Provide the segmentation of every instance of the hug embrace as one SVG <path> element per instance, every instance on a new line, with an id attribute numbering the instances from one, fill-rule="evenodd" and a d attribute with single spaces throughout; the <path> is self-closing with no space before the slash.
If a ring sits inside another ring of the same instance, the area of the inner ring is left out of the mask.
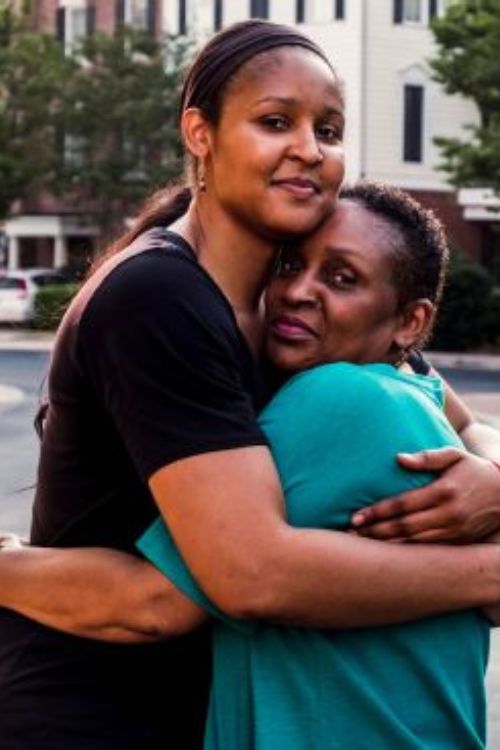
<path id="1" fill-rule="evenodd" d="M 490 624 L 500 603 L 500 550 L 491 537 L 500 529 L 500 435 L 476 423 L 462 402 L 429 366 L 419 350 L 431 330 L 441 294 L 449 251 L 437 218 L 400 191 L 368 182 L 344 188 L 344 99 L 341 83 L 321 49 L 294 29 L 256 20 L 231 26 L 206 43 L 188 72 L 181 101 L 181 127 L 189 164 L 189 184 L 154 194 L 132 229 L 105 253 L 69 308 L 59 330 L 51 364 L 30 546 L 6 545 L 0 555 L 0 739 L 3 750 L 200 750 L 473 749 L 486 748 L 484 677 Z"/>

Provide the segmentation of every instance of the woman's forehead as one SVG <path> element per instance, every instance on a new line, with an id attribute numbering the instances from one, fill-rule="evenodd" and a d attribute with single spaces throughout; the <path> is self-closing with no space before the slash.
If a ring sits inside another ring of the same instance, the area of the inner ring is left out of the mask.
<path id="1" fill-rule="evenodd" d="M 312 86 L 316 89 L 320 88 L 329 101 L 335 100 L 338 108 L 343 108 L 343 104 L 340 86 L 335 74 L 325 61 L 313 52 L 303 48 L 291 46 L 284 46 L 260 53 L 243 65 L 235 74 L 228 88 L 228 99 L 235 94 L 241 93 L 244 88 L 246 96 L 254 89 L 257 97 L 261 91 L 265 91 L 267 95 L 279 98 L 290 98 L 290 92 L 299 90 L 305 86 Z"/>
<path id="2" fill-rule="evenodd" d="M 301 243 L 300 248 L 306 254 L 330 253 L 334 251 L 343 251 L 347 254 L 353 255 L 358 254 L 364 257 L 376 255 L 380 257 L 388 255 L 388 237 L 390 233 L 390 228 L 381 216 L 375 215 L 360 203 L 347 199 L 342 199 L 337 203 L 334 213 L 311 235 Z"/>

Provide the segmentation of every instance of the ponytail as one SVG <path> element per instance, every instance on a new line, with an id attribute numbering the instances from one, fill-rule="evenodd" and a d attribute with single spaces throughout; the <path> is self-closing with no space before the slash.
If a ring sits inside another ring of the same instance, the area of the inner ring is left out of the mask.
<path id="1" fill-rule="evenodd" d="M 93 262 L 88 273 L 88 278 L 109 258 L 127 247 L 142 233 L 156 226 L 168 226 L 185 214 L 189 207 L 192 197 L 191 189 L 185 186 L 162 188 L 151 195 L 146 201 L 132 227 L 124 233 L 101 253 Z"/>

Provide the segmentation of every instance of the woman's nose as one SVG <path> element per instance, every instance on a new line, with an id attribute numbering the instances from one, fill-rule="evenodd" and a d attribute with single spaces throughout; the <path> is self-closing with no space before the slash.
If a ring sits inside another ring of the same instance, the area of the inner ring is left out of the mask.
<path id="1" fill-rule="evenodd" d="M 291 279 L 284 290 L 284 297 L 287 303 L 294 306 L 300 306 L 304 305 L 311 306 L 315 306 L 319 303 L 319 299 L 313 279 L 310 275 L 302 273 Z"/>
<path id="2" fill-rule="evenodd" d="M 305 124 L 295 129 L 293 141 L 290 148 L 290 155 L 294 158 L 298 159 L 310 165 L 315 165 L 323 160 L 323 154 L 317 136 L 315 129 L 312 125 Z"/>

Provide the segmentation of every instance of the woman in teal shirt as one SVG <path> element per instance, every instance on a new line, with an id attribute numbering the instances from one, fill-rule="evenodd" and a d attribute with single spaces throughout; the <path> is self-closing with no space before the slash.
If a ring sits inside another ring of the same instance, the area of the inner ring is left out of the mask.
<path id="1" fill-rule="evenodd" d="M 334 216 L 300 247 L 284 250 L 269 292 L 267 347 L 272 362 L 292 376 L 264 411 L 259 420 L 268 438 L 285 492 L 287 515 L 293 526 L 347 530 L 353 513 L 378 500 L 430 482 L 432 477 L 407 471 L 394 462 L 396 453 L 462 445 L 443 414 L 443 388 L 438 378 L 413 374 L 404 364 L 409 350 L 428 335 L 442 289 L 447 253 L 443 232 L 434 217 L 401 192 L 366 182 L 344 192 Z M 489 626 L 482 614 L 472 610 L 403 624 L 345 631 L 318 630 L 231 621 L 207 600 L 190 574 L 161 520 L 138 542 L 142 551 L 185 593 L 217 619 L 214 634 L 214 675 L 205 746 L 207 750 L 331 750 L 345 748 L 360 750 L 479 750 L 486 747 L 484 678 L 488 654 Z"/>

